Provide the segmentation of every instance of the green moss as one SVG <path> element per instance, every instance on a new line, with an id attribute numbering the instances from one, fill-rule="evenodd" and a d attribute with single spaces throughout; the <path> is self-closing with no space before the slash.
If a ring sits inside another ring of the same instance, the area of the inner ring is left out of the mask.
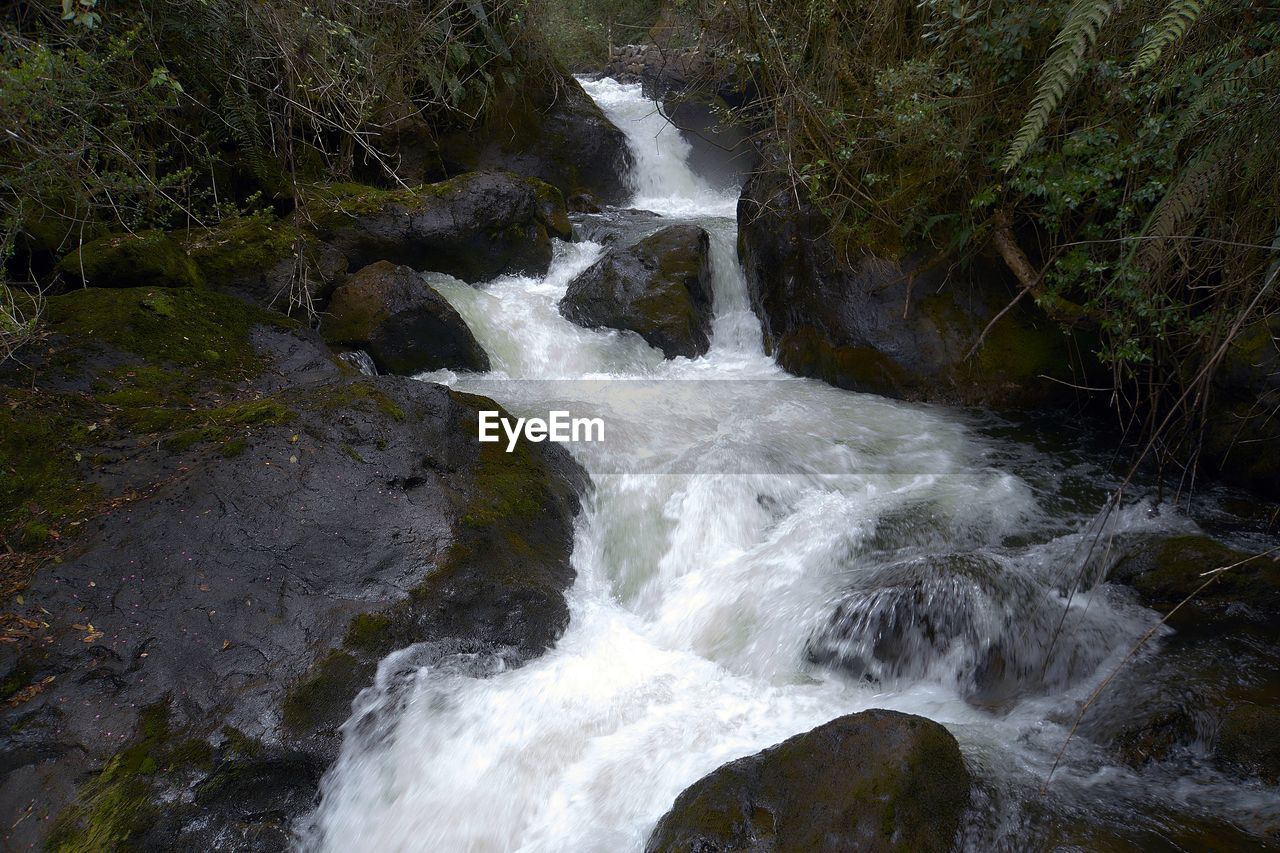
<path id="1" fill-rule="evenodd" d="M 266 362 L 253 348 L 249 334 L 256 325 L 269 324 L 289 328 L 297 327 L 293 321 L 222 294 L 204 291 L 151 288 L 112 289 L 86 288 L 48 300 L 49 331 L 66 337 L 66 344 L 73 349 L 102 343 L 144 359 L 154 368 L 168 364 L 199 380 L 192 372 L 221 381 L 239 381 L 257 375 Z"/>
<path id="2" fill-rule="evenodd" d="M 64 523 L 83 516 L 101 497 L 99 487 L 85 481 L 90 468 L 105 461 L 95 448 L 124 434 L 162 436 L 169 447 L 180 449 L 203 441 L 222 442 L 227 453 L 243 450 L 243 433 L 261 426 L 288 423 L 295 415 L 280 399 L 218 402 L 243 392 L 243 383 L 260 373 L 267 361 L 252 346 L 250 331 L 262 322 L 292 328 L 293 322 L 221 294 L 189 289 L 135 288 L 117 290 L 88 288 L 48 300 L 47 322 L 54 337 L 52 364 L 72 374 L 93 362 L 93 352 L 104 348 L 119 351 L 143 362 L 112 366 L 88 377 L 93 394 L 36 391 L 20 387 L 5 387 L 6 406 L 0 408 L 0 537 L 19 531 L 24 548 L 45 547 Z"/>
<path id="3" fill-rule="evenodd" d="M 363 463 L 365 460 L 356 449 L 353 445 L 343 441 L 340 445 L 340 449 L 349 457 L 355 461 Z"/>
<path id="4" fill-rule="evenodd" d="M 423 194 L 440 195 L 445 190 L 444 185 L 394 190 L 389 190 L 356 183 L 337 183 L 310 188 L 307 196 L 308 217 L 322 235 L 329 233 L 350 223 L 353 219 L 374 214 L 393 204 L 408 207 L 414 206 Z"/>
<path id="5" fill-rule="evenodd" d="M 180 243 L 163 231 L 146 231 L 133 234 L 108 235 L 83 245 L 63 258 L 58 265 L 59 270 L 94 287 L 166 287 L 170 288 L 197 287 L 203 285 L 204 279 L 198 267 L 186 253 Z"/>
<path id="6" fill-rule="evenodd" d="M 6 702 L 34 682 L 39 660 L 44 658 L 47 654 L 42 650 L 37 649 L 26 652 L 0 681 L 0 703 Z"/>
<path id="7" fill-rule="evenodd" d="M 161 777 L 180 772 L 209 769 L 212 765 L 212 750 L 204 740 L 184 737 L 171 729 L 167 705 L 159 704 L 143 710 L 133 741 L 109 760 L 101 772 L 79 790 L 76 801 L 59 815 L 48 840 L 49 850 L 94 852 L 120 849 L 135 844 L 137 837 L 152 825 L 161 813 L 156 787 Z"/>
<path id="8" fill-rule="evenodd" d="M 1170 615 L 1167 624 L 1190 637 L 1195 632 L 1211 632 L 1251 622 L 1267 625 L 1280 614 L 1280 563 L 1268 557 L 1259 557 L 1227 547 L 1206 536 L 1184 535 L 1151 540 L 1142 537 L 1126 547 L 1128 551 L 1112 570 L 1111 579 L 1132 586 L 1146 605 L 1167 613 L 1188 598 L 1189 602 Z M 1225 567 L 1231 568 L 1211 575 L 1206 574 Z"/>
<path id="9" fill-rule="evenodd" d="M 213 282 L 230 282 L 247 275 L 268 270 L 295 251 L 297 233 L 289 222 L 260 215 L 225 222 L 214 228 L 190 232 L 184 240 L 186 250 L 207 280 Z"/>
<path id="10" fill-rule="evenodd" d="M 223 442 L 220 451 L 221 455 L 225 458 L 234 458 L 244 453 L 247 448 L 247 440 L 243 437 L 236 437 Z"/>
<path id="11" fill-rule="evenodd" d="M 853 390 L 881 391 L 900 388 L 907 379 L 904 370 L 889 357 L 871 347 L 833 346 L 815 329 L 806 326 L 786 334 L 777 343 L 776 354 L 780 364 L 787 370 L 797 375 L 818 378 L 838 387 Z"/>
<path id="12" fill-rule="evenodd" d="M 74 394 L 46 394 L 18 388 L 5 388 L 7 405 L 0 407 L 0 536 L 20 527 L 23 531 L 21 541 L 24 547 L 37 548 L 46 543 L 52 528 L 81 515 L 99 498 L 99 488 L 84 481 L 81 474 L 82 463 L 75 456 L 89 442 L 93 411 L 89 402 Z"/>
<path id="13" fill-rule="evenodd" d="M 312 401 L 316 408 L 325 412 L 333 412 L 349 408 L 367 408 L 371 406 L 389 418 L 401 423 L 407 416 L 402 408 L 384 391 L 377 387 L 375 380 L 366 379 L 341 385 L 329 392 L 322 398 Z"/>
<path id="14" fill-rule="evenodd" d="M 288 728 L 297 733 L 313 732 L 327 725 L 337 725 L 348 714 L 350 701 L 363 684 L 369 667 L 351 653 L 335 649 L 315 664 L 307 674 L 288 693 L 282 705 L 282 722 Z"/>
<path id="15" fill-rule="evenodd" d="M 348 648 L 374 654 L 380 653 L 385 646 L 388 634 L 392 627 L 393 617 L 387 613 L 363 613 L 352 619 L 344 636 L 343 645 Z"/>
<path id="16" fill-rule="evenodd" d="M 260 741 L 250 737 L 237 728 L 230 726 L 223 726 L 222 733 L 225 739 L 225 745 L 223 751 L 225 755 L 237 758 L 255 758 L 262 754 L 263 747 Z"/>
<path id="17" fill-rule="evenodd" d="M 559 189 L 543 181 L 536 179 L 527 179 L 534 188 L 538 202 L 540 214 L 548 230 L 553 234 L 563 240 L 572 240 L 572 228 L 563 196 Z"/>
<path id="18" fill-rule="evenodd" d="M 21 541 L 24 547 L 33 550 L 37 550 L 46 544 L 50 537 L 50 530 L 48 526 L 44 524 L 36 522 L 29 522 L 24 526 Z"/>
<path id="19" fill-rule="evenodd" d="M 1010 313 L 993 326 L 975 358 L 979 378 L 994 377 L 1006 377 L 1014 379 L 1029 379 L 1043 374 L 1059 372 L 1065 360 L 1061 331 L 1046 320 L 1041 328 L 1034 327 Z"/>
<path id="20" fill-rule="evenodd" d="M 1251 555 L 1227 547 L 1207 537 L 1189 535 L 1166 538 L 1155 548 L 1152 568 L 1139 577 L 1136 586 L 1147 595 L 1167 601 L 1187 596 L 1204 582 L 1204 573 L 1221 567 L 1234 566 L 1231 570 L 1222 572 L 1206 593 L 1216 597 L 1227 597 L 1255 605 L 1276 600 L 1280 589 L 1280 565 L 1266 557 L 1245 562 Z"/>

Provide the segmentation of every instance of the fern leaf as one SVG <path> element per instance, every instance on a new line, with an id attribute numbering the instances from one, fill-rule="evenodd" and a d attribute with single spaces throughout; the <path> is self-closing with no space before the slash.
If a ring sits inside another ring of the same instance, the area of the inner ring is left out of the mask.
<path id="1" fill-rule="evenodd" d="M 1078 72 L 1084 56 L 1096 41 L 1099 32 L 1114 10 L 1113 0 L 1076 0 L 1071 7 L 1042 67 L 1033 101 L 1002 163 L 1003 170 L 1008 171 L 1014 168 L 1040 136 L 1054 111 L 1061 102 Z"/>
<path id="2" fill-rule="evenodd" d="M 1149 217 L 1139 240 L 1130 254 L 1130 262 L 1136 259 L 1138 267 L 1153 276 L 1158 275 L 1167 262 L 1170 249 L 1176 244 L 1171 238 L 1191 233 L 1202 212 L 1220 174 L 1220 163 L 1216 146 L 1197 157 L 1185 168 L 1158 203 Z"/>
<path id="3" fill-rule="evenodd" d="M 1166 49 L 1182 39 L 1208 4 L 1202 0 L 1171 0 L 1164 14 L 1148 34 L 1141 49 L 1128 70 L 1129 75 L 1135 75 L 1155 64 Z"/>

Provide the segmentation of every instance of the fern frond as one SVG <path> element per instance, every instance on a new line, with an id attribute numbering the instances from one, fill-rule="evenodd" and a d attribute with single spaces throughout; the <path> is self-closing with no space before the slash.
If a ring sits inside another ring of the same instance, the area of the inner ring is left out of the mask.
<path id="1" fill-rule="evenodd" d="M 1202 0 L 1171 0 L 1164 14 L 1148 34 L 1141 49 L 1128 70 L 1129 75 L 1135 75 L 1155 64 L 1166 49 L 1182 39 L 1208 4 Z"/>
<path id="2" fill-rule="evenodd" d="M 1136 261 L 1138 268 L 1155 277 L 1164 267 L 1173 243 L 1171 238 L 1190 233 L 1204 210 L 1220 173 L 1218 145 L 1197 157 L 1185 168 L 1158 203 L 1149 217 L 1141 234 L 1141 238 L 1130 253 L 1130 263 Z"/>
<path id="3" fill-rule="evenodd" d="M 1033 101 L 1011 146 L 1002 163 L 1002 169 L 1007 172 L 1014 168 L 1040 136 L 1054 111 L 1060 103 L 1077 74 L 1084 56 L 1096 41 L 1099 31 L 1114 11 L 1113 0 L 1076 0 L 1071 7 L 1042 67 Z"/>

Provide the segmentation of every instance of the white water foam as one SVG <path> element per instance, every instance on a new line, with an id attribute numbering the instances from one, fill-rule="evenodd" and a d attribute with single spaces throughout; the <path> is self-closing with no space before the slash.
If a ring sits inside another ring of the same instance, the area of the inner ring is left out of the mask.
<path id="1" fill-rule="evenodd" d="M 1098 591 L 1075 596 L 1062 641 L 1093 649 L 1085 667 L 1047 693 L 1030 690 L 993 711 L 966 700 L 966 661 L 1022 623 L 1043 632 L 1043 616 L 1066 606 L 1056 584 L 1085 539 L 1085 521 L 1047 520 L 1035 494 L 1020 477 L 988 462 L 990 448 L 963 417 L 942 410 L 841 391 L 783 374 L 765 354 L 734 252 L 733 200 L 708 188 L 686 165 L 687 146 L 634 87 L 607 80 L 583 84 L 631 140 L 635 205 L 703 224 L 712 234 L 716 313 L 712 350 L 703 358 L 667 360 L 630 333 L 582 330 L 555 310 L 568 282 L 602 252 L 596 243 L 561 244 L 547 277 L 506 277 L 479 288 L 432 276 L 493 358 L 494 373 L 480 377 L 444 373 L 423 377 L 490 394 L 516 412 L 544 413 L 550 400 L 579 412 L 608 408 L 618 429 L 602 443 L 573 449 L 596 483 L 577 525 L 570 627 L 554 649 L 519 669 L 496 657 L 482 679 L 451 665 L 417 666 L 411 648 L 384 662 L 377 684 L 362 695 L 302 845 L 330 851 L 622 851 L 641 849 L 650 830 L 681 790 L 715 767 L 843 714 L 877 706 L 921 714 L 950 726 L 971 764 L 1004 799 L 1034 798 L 1070 722 L 1065 715 L 1156 617 Z M 973 596 L 981 608 L 949 649 L 925 650 L 926 664 L 863 682 L 809 661 L 805 646 L 850 589 L 859 590 L 889 563 L 957 552 L 980 553 L 993 560 L 1017 596 Z M 1070 751 L 1056 783 L 1105 799 L 1133 797 L 1132 772 L 1107 770 L 1085 744 Z M 1137 507 L 1111 519 L 1114 529 L 1158 528 L 1187 523 Z M 1224 809 L 1253 807 L 1224 804 L 1211 780 L 1187 795 Z M 991 828 L 983 843 L 1016 843 L 1018 827 Z M 637 383 L 629 396 L 615 393 L 624 382 Z M 1035 544 L 1006 548 L 1013 535 Z"/>

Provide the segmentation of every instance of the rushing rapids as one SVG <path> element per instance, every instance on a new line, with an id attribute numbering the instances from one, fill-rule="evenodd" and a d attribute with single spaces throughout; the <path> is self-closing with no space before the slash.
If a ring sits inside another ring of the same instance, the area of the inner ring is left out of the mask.
<path id="1" fill-rule="evenodd" d="M 545 278 L 504 277 L 477 289 L 438 275 L 431 280 L 469 323 L 495 365 L 491 374 L 423 376 L 493 396 L 517 414 L 544 414 L 551 407 L 606 419 L 605 441 L 572 446 L 595 481 L 577 531 L 571 625 L 553 651 L 519 667 L 505 654 L 419 666 L 413 647 L 385 659 L 375 685 L 360 696 L 302 843 L 314 850 L 609 851 L 641 849 L 653 825 L 685 787 L 718 766 L 851 711 L 884 707 L 927 716 L 951 728 L 981 783 L 964 841 L 973 848 L 1020 847 L 1048 811 L 1062 827 L 1108 822 L 1166 838 L 1168 813 L 1212 816 L 1260 833 L 1280 825 L 1280 807 L 1266 792 L 1201 770 L 1181 774 L 1120 768 L 1084 736 L 1071 740 L 1045 797 L 1040 794 L 1081 702 L 1159 618 L 1105 584 L 1066 595 L 1100 520 L 1094 517 L 1105 482 L 1081 500 L 1068 493 L 1075 483 L 1104 476 L 1080 458 L 1050 459 L 1009 441 L 980 417 L 838 390 L 784 374 L 765 353 L 735 254 L 735 198 L 709 188 L 687 167 L 687 145 L 636 87 L 605 80 L 584 85 L 630 140 L 634 205 L 659 217 L 607 212 L 578 225 L 582 235 L 638 237 L 672 220 L 694 221 L 712 233 L 715 308 L 711 350 L 704 358 L 666 360 L 632 334 L 582 329 L 561 318 L 556 307 L 569 281 L 604 251 L 593 238 L 562 246 Z M 1189 530 L 1193 523 L 1170 510 L 1141 502 L 1105 518 L 1108 531 Z"/>

